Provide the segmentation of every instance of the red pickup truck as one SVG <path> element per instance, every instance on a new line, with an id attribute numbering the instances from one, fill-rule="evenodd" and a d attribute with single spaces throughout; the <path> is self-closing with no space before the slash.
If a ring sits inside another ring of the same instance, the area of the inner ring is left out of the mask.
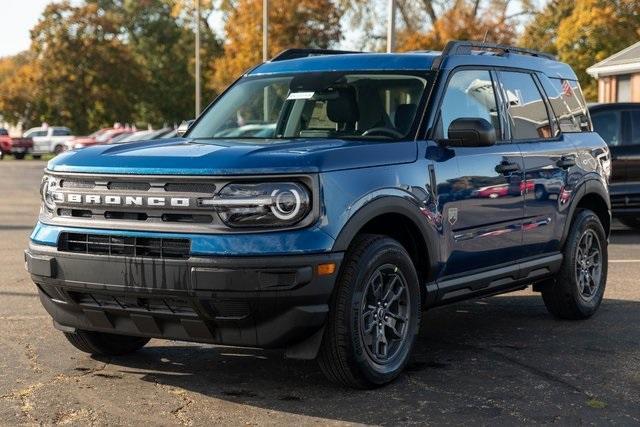
<path id="1" fill-rule="evenodd" d="M 5 128 L 0 128 L 0 159 L 3 159 L 5 155 L 13 155 L 17 159 L 22 160 L 33 148 L 33 140 L 30 138 L 14 138 L 10 137 L 8 132 Z"/>

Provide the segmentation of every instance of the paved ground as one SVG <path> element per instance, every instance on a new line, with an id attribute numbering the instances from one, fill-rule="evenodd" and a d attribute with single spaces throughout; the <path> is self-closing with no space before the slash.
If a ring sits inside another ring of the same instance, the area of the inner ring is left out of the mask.
<path id="1" fill-rule="evenodd" d="M 560 322 L 549 317 L 539 296 L 528 291 L 437 309 L 426 314 L 415 354 L 407 373 L 392 385 L 375 391 L 359 392 L 338 388 L 326 382 L 314 363 L 285 360 L 281 353 L 226 349 L 156 340 L 135 356 L 108 360 L 94 359 L 74 350 L 55 329 L 36 298 L 35 290 L 23 267 L 22 253 L 38 210 L 38 185 L 44 162 L 0 162 L 0 424 L 194 424 L 293 424 L 328 423 L 486 425 L 528 423 L 572 425 L 596 423 L 640 424 L 640 235 L 616 225 L 610 248 L 610 272 L 605 301 L 595 318 L 582 322 Z"/>

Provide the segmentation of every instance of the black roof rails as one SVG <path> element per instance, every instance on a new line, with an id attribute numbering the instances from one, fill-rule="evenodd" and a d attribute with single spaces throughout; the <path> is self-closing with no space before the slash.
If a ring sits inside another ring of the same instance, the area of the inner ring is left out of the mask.
<path id="1" fill-rule="evenodd" d="M 432 68 L 437 69 L 445 57 L 452 55 L 468 55 L 472 53 L 472 51 L 489 52 L 493 52 L 499 55 L 502 55 L 510 53 L 533 56 L 553 60 L 557 60 L 554 55 L 537 51 L 530 49 L 492 43 L 472 41 L 459 41 L 458 40 L 448 42 L 440 57 L 433 62 Z"/>
<path id="2" fill-rule="evenodd" d="M 281 52 L 269 61 L 274 62 L 295 59 L 308 57 L 313 56 L 338 55 L 343 54 L 358 54 L 363 52 L 356 51 L 336 50 L 325 49 L 309 48 L 290 48 L 292 49 L 287 49 Z"/>

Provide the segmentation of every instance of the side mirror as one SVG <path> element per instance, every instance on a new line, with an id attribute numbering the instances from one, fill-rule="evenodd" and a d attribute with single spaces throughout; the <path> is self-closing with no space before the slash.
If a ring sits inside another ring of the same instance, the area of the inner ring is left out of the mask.
<path id="1" fill-rule="evenodd" d="M 193 123 L 194 123 L 195 119 L 184 121 L 178 126 L 177 130 L 177 135 L 178 137 L 182 137 L 188 130 Z"/>
<path id="2" fill-rule="evenodd" d="M 444 141 L 445 145 L 465 147 L 475 147 L 490 146 L 496 144 L 496 131 L 493 125 L 485 119 L 479 118 L 459 118 L 452 121 L 448 129 L 448 140 Z"/>

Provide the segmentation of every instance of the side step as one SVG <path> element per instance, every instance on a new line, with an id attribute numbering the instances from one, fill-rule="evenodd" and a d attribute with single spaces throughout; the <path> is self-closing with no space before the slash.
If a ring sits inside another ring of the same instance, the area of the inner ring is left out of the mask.
<path id="1" fill-rule="evenodd" d="M 552 255 L 505 266 L 468 275 L 452 277 L 427 284 L 427 291 L 436 292 L 435 305 L 440 305 L 477 296 L 485 296 L 499 293 L 503 290 L 507 291 L 513 288 L 551 276 L 559 270 L 564 256 L 559 252 Z"/>

